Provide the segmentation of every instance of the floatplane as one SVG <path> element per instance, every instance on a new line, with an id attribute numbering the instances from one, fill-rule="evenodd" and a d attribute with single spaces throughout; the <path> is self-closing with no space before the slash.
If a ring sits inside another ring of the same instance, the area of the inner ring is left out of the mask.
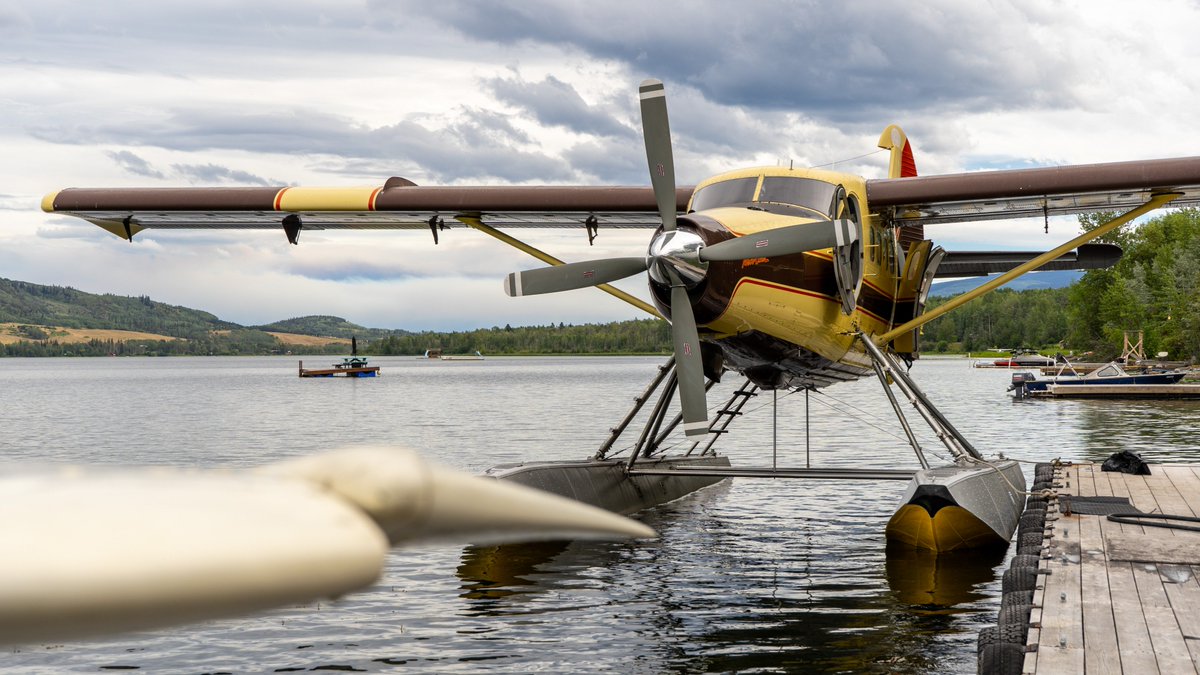
<path id="1" fill-rule="evenodd" d="M 1163 205 L 1200 204 L 1200 157 L 927 176 L 918 176 L 912 146 L 899 126 L 885 128 L 878 145 L 889 152 L 888 178 L 875 179 L 820 169 L 762 166 L 723 173 L 691 186 L 677 187 L 664 85 L 649 79 L 640 86 L 640 108 L 651 187 L 579 186 L 419 186 L 399 176 L 367 188 L 284 187 L 64 189 L 44 197 L 43 211 L 83 218 L 126 240 L 146 229 L 217 228 L 281 230 L 293 245 L 305 230 L 377 229 L 426 230 L 436 240 L 448 230 L 470 228 L 532 255 L 548 265 L 511 274 L 503 282 L 508 296 L 522 296 L 596 287 L 670 323 L 674 352 L 604 444 L 588 459 L 494 467 L 487 474 L 624 514 L 673 499 L 729 477 L 909 481 L 901 502 L 886 528 L 886 537 L 927 550 L 944 551 L 1009 541 L 1018 521 L 1026 482 L 1016 461 L 984 455 L 941 413 L 908 372 L 920 352 L 921 326 L 1033 269 L 1101 269 L 1119 260 L 1120 248 L 1089 242 Z M 811 390 L 867 376 L 878 377 L 920 469 L 736 467 L 714 447 L 745 402 L 760 390 Z M 924 225 L 1095 212 L 1124 211 L 1101 225 L 1046 252 L 946 251 L 924 236 Z M 652 232 L 644 255 L 566 263 L 508 233 L 523 228 L 576 228 L 591 241 L 606 228 L 643 228 Z M 1004 273 L 935 309 L 926 312 L 925 299 L 934 278 Z M 930 466 L 893 386 L 954 457 L 945 466 Z M 729 373 L 745 380 L 728 401 L 710 416 L 707 389 Z M 613 445 L 652 399 L 647 419 L 628 457 L 613 457 Z M 608 284 L 647 271 L 650 303 Z M 691 444 L 685 452 L 668 455 L 663 440 L 681 435 Z"/>

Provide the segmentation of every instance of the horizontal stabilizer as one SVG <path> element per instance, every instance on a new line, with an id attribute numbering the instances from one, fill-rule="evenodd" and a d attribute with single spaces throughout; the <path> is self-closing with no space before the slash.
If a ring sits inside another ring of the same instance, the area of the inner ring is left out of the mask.
<path id="1" fill-rule="evenodd" d="M 935 278 L 963 277 L 980 276 L 1005 272 L 1038 256 L 1042 252 L 1002 251 L 958 251 L 947 253 L 937 270 Z M 1075 251 L 1069 252 L 1042 266 L 1036 271 L 1102 269 L 1110 267 L 1120 260 L 1123 251 L 1119 246 L 1111 244 L 1083 244 Z"/>

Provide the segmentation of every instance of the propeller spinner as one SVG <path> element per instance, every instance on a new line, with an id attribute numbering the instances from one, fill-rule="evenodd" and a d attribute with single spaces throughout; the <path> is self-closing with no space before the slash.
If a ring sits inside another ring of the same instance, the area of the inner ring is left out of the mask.
<path id="1" fill-rule="evenodd" d="M 622 257 L 570 263 L 508 274 L 505 283 L 506 293 L 513 297 L 563 291 L 609 283 L 648 270 L 653 283 L 670 289 L 670 320 L 685 435 L 700 438 L 708 433 L 707 407 L 698 331 L 687 289 L 704 280 L 710 261 L 737 261 L 749 258 L 777 256 L 830 248 L 836 245 L 836 221 L 809 222 L 736 238 L 707 246 L 698 234 L 676 228 L 676 190 L 673 156 L 664 85 L 660 80 L 648 79 L 641 83 L 639 91 L 644 142 L 650 176 L 663 229 L 652 238 L 646 258 Z"/>

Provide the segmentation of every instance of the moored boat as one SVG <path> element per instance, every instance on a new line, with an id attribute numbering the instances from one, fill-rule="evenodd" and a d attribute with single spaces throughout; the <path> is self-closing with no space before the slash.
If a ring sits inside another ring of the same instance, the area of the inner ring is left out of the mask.
<path id="1" fill-rule="evenodd" d="M 1066 385 L 1166 385 L 1178 383 L 1188 372 L 1180 370 L 1128 373 L 1115 361 L 1083 374 L 1073 372 L 1069 374 L 1062 372 L 1069 367 L 1069 363 L 1057 374 L 1050 377 L 1039 378 L 1032 372 L 1023 372 L 1014 374 L 1009 388 L 1018 398 L 1028 395 L 1036 395 L 1047 392 L 1051 385 L 1059 386 Z"/>

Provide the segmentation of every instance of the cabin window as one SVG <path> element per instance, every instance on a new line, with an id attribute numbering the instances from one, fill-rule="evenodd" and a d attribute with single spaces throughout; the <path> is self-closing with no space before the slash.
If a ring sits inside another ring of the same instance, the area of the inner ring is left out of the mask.
<path id="1" fill-rule="evenodd" d="M 830 183 L 813 179 L 777 176 L 765 176 L 758 201 L 791 205 L 809 209 L 832 218 L 831 206 L 840 187 Z"/>
<path id="2" fill-rule="evenodd" d="M 692 199 L 691 211 L 701 211 L 717 207 L 752 203 L 758 180 L 757 176 L 727 180 L 710 184 L 696 191 Z"/>

